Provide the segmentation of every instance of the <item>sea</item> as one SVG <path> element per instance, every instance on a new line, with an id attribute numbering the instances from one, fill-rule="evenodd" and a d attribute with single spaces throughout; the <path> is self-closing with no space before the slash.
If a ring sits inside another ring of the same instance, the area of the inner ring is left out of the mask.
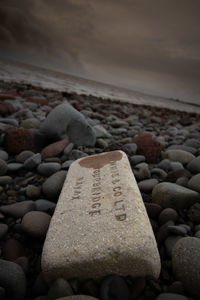
<path id="1" fill-rule="evenodd" d="M 108 84 L 87 79 L 68 74 L 63 73 L 39 67 L 5 59 L 0 59 L 0 80 L 7 82 L 13 82 L 29 84 L 42 88 L 60 91 L 64 92 L 82 94 L 95 96 L 103 99 L 118 100 L 118 101 L 131 103 L 139 105 L 146 105 L 155 107 L 166 108 L 174 110 L 200 114 L 200 103 L 191 103 L 171 98 L 149 95 L 142 92 L 129 89 Z"/>

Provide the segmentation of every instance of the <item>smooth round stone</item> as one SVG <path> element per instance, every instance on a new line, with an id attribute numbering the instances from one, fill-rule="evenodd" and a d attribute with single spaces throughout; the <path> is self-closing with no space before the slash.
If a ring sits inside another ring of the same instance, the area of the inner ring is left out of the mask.
<path id="1" fill-rule="evenodd" d="M 37 153 L 27 159 L 24 163 L 24 168 L 28 170 L 31 170 L 37 167 L 41 162 L 41 154 L 39 153 Z"/>
<path id="2" fill-rule="evenodd" d="M 139 164 L 138 164 L 134 167 L 133 172 L 137 180 L 141 180 L 150 178 L 151 174 L 150 173 L 149 167 L 147 163 L 141 163 Z"/>
<path id="3" fill-rule="evenodd" d="M 164 293 L 160 294 L 159 296 L 157 296 L 155 300 L 189 300 L 189 298 L 179 294 L 169 293 Z"/>
<path id="4" fill-rule="evenodd" d="M 183 295 L 184 294 L 184 290 L 182 282 L 178 281 L 175 281 L 168 287 L 167 292 L 170 293 L 175 293 Z"/>
<path id="5" fill-rule="evenodd" d="M 200 143 L 199 139 L 198 139 L 190 138 L 192 139 L 187 139 L 185 143 L 186 146 L 192 147 L 197 149 L 200 148 Z"/>
<path id="6" fill-rule="evenodd" d="M 100 299 L 103 300 L 109 300 L 113 299 L 118 300 L 124 299 L 122 300 L 130 300 L 130 292 L 128 287 L 124 279 L 121 277 L 117 275 L 111 275 L 107 277 L 102 281 L 100 289 Z"/>
<path id="7" fill-rule="evenodd" d="M 162 207 L 159 205 L 158 204 L 145 202 L 145 204 L 144 202 L 147 213 L 150 219 L 151 218 L 157 218 L 157 217 L 160 213 L 162 211 Z"/>
<path id="8" fill-rule="evenodd" d="M 3 244 L 2 251 L 2 255 L 5 260 L 14 261 L 19 257 L 24 255 L 25 253 L 25 251 L 23 247 L 19 241 L 14 238 L 10 238 Z"/>
<path id="9" fill-rule="evenodd" d="M 73 149 L 70 153 L 69 158 L 70 160 L 74 160 L 84 157 L 89 156 L 87 154 L 82 151 L 75 149 Z"/>
<path id="10" fill-rule="evenodd" d="M 0 150 L 0 159 L 6 161 L 8 160 L 8 156 L 9 157 L 7 152 L 3 150 Z"/>
<path id="11" fill-rule="evenodd" d="M 8 225 L 6 224 L 0 224 L 0 239 L 5 238 L 3 237 L 7 234 L 8 230 Z"/>
<path id="12" fill-rule="evenodd" d="M 145 161 L 146 157 L 145 159 L 145 156 L 141 155 L 135 155 L 130 157 L 130 161 L 131 165 L 136 165 Z"/>
<path id="13" fill-rule="evenodd" d="M 6 166 L 8 167 L 8 171 L 12 172 L 16 172 L 22 169 L 23 168 L 23 164 L 21 163 L 10 163 Z"/>
<path id="14" fill-rule="evenodd" d="M 46 212 L 53 212 L 56 206 L 56 204 L 50 201 L 43 199 L 39 199 L 35 201 L 36 209 L 36 210 Z"/>
<path id="15" fill-rule="evenodd" d="M 50 176 L 55 173 L 61 169 L 61 165 L 58 163 L 52 162 L 48 162 L 50 163 L 41 163 L 37 168 L 38 173 L 44 176 Z"/>
<path id="16" fill-rule="evenodd" d="M 116 128 L 121 127 L 128 127 L 128 123 L 126 121 L 118 119 L 119 120 L 115 120 L 110 123 L 111 126 Z"/>
<path id="17" fill-rule="evenodd" d="M 7 171 L 7 163 L 2 159 L 0 159 L 0 176 L 3 175 L 5 175 Z"/>
<path id="18" fill-rule="evenodd" d="M 200 238 L 200 230 L 194 233 L 196 234 L 194 236 L 198 238 Z"/>
<path id="19" fill-rule="evenodd" d="M 163 153 L 164 158 L 166 158 L 172 161 L 181 162 L 179 163 L 185 164 L 189 163 L 191 161 L 195 158 L 195 156 L 189 152 L 187 152 L 183 150 L 169 150 Z"/>
<path id="20" fill-rule="evenodd" d="M 67 173 L 66 171 L 59 171 L 52 175 L 43 183 L 42 188 L 44 195 L 48 198 L 46 199 L 54 200 L 55 202 L 59 199 L 58 198 L 63 186 Z"/>
<path id="21" fill-rule="evenodd" d="M 107 148 L 108 147 L 108 143 L 105 139 L 99 138 L 98 140 L 97 138 L 96 144 L 97 146 L 103 149 Z"/>
<path id="22" fill-rule="evenodd" d="M 153 168 L 151 171 L 151 177 L 161 179 L 163 180 L 164 179 L 167 177 L 167 173 L 163 170 L 159 168 Z"/>
<path id="23" fill-rule="evenodd" d="M 169 159 L 164 159 L 159 163 L 157 164 L 157 168 L 162 169 L 165 171 L 167 171 L 167 172 L 171 170 L 171 163 Z"/>
<path id="24" fill-rule="evenodd" d="M 19 256 L 14 262 L 16 263 L 21 267 L 25 274 L 27 273 L 29 266 L 29 258 L 25 256 Z"/>
<path id="25" fill-rule="evenodd" d="M 95 125 L 94 128 L 96 136 L 96 138 L 111 138 L 112 136 L 103 126 L 99 125 Z"/>
<path id="26" fill-rule="evenodd" d="M 160 205 L 165 208 L 169 208 L 167 207 L 178 209 L 184 209 L 189 207 L 200 200 L 200 196 L 199 193 L 176 184 L 167 182 L 163 182 L 156 185 L 153 190 L 152 195 L 152 202 L 156 203 Z"/>
<path id="27" fill-rule="evenodd" d="M 200 155 L 194 159 L 187 165 L 187 169 L 193 173 L 195 174 L 200 173 Z"/>
<path id="28" fill-rule="evenodd" d="M 136 154 L 137 149 L 137 145 L 134 143 L 127 143 L 129 144 L 125 144 L 122 146 L 122 150 L 128 154 L 128 155 L 132 155 Z"/>
<path id="29" fill-rule="evenodd" d="M 21 267 L 17 264 L 16 263 L 0 259 L 0 283 L 3 288 L 5 288 L 6 294 L 9 298 L 7 299 L 23 300 L 25 296 L 26 290 L 26 279 L 23 271 Z"/>
<path id="30" fill-rule="evenodd" d="M 8 176 L 0 176 L 0 185 L 4 185 L 12 183 L 12 177 Z"/>
<path id="31" fill-rule="evenodd" d="M 48 300 L 53 300 L 61 297 L 70 296 L 74 294 L 72 289 L 70 285 L 65 279 L 61 278 L 57 278 L 53 283 L 50 288 L 48 294 Z"/>
<path id="32" fill-rule="evenodd" d="M 147 193 L 152 191 L 156 184 L 158 184 L 158 180 L 156 179 L 145 179 L 147 180 L 140 181 L 138 184 L 138 186 L 141 192 L 143 192 Z"/>
<path id="33" fill-rule="evenodd" d="M 45 237 L 46 234 L 50 223 L 51 217 L 46 213 L 38 211 L 31 211 L 24 215 L 21 225 L 22 225 L 22 230 L 29 235 L 38 238 Z"/>
<path id="34" fill-rule="evenodd" d="M 193 237 L 186 237 L 179 240 L 174 247 L 172 251 L 172 261 L 173 271 L 175 276 L 177 280 L 179 280 L 183 283 L 184 287 L 191 295 L 195 297 L 200 298 L 200 271 L 199 273 L 200 267 L 200 239 Z"/>
<path id="35" fill-rule="evenodd" d="M 28 200 L 26 201 L 19 202 L 12 204 L 8 205 L 4 205 L 0 207 L 0 211 L 7 215 L 17 218 L 21 218 L 22 217 L 28 212 L 35 210 L 35 205 L 34 201 Z"/>
<path id="36" fill-rule="evenodd" d="M 168 146 L 167 151 L 170 150 L 183 150 L 187 152 L 189 152 L 193 154 L 197 153 L 196 152 L 196 149 L 193 147 L 188 146 L 184 145 L 173 145 L 169 147 Z"/>
<path id="37" fill-rule="evenodd" d="M 35 281 L 32 289 L 32 293 L 34 296 L 43 295 L 47 294 L 49 289 L 49 287 L 47 283 L 43 273 L 41 271 L 37 276 L 36 280 Z"/>
<path id="38" fill-rule="evenodd" d="M 169 231 L 168 227 L 175 224 L 174 223 L 174 222 L 170 220 L 170 221 L 167 222 L 160 227 L 156 236 L 157 242 L 159 244 L 163 242 L 168 236 L 169 235 Z"/>
<path id="39" fill-rule="evenodd" d="M 34 128 L 36 129 L 40 128 L 40 121 L 38 119 L 34 118 L 28 118 L 30 119 L 23 120 L 21 123 L 21 127 L 28 129 Z"/>
<path id="40" fill-rule="evenodd" d="M 68 170 L 70 166 L 73 162 L 75 160 L 68 160 L 64 162 L 61 167 L 63 170 Z"/>
<path id="41" fill-rule="evenodd" d="M 36 199 L 40 197 L 41 189 L 42 188 L 32 185 L 28 185 L 26 190 L 26 194 L 28 198 L 32 199 Z"/>
<path id="42" fill-rule="evenodd" d="M 168 256 L 171 257 L 172 255 L 172 251 L 174 247 L 178 240 L 179 240 L 183 237 L 181 236 L 177 236 L 171 235 L 167 237 L 164 243 L 165 244 L 165 248 Z"/>
<path id="43" fill-rule="evenodd" d="M 200 173 L 195 175 L 188 181 L 188 187 L 191 189 L 196 191 L 200 193 Z"/>
<path id="44" fill-rule="evenodd" d="M 71 151 L 73 149 L 74 145 L 73 143 L 69 143 L 65 148 L 63 152 L 65 155 L 68 155 Z"/>
<path id="45" fill-rule="evenodd" d="M 172 233 L 176 235 L 182 236 L 186 236 L 187 232 L 187 229 L 182 226 L 176 225 L 171 225 L 173 226 L 168 226 L 168 230 Z"/>
<path id="46" fill-rule="evenodd" d="M 178 214 L 177 214 L 176 210 L 175 210 L 172 208 L 164 208 L 166 209 L 162 210 L 161 214 L 160 212 L 159 218 L 158 220 L 160 225 L 162 225 L 171 220 L 175 222 L 176 222 L 178 218 Z"/>
<path id="47" fill-rule="evenodd" d="M 176 184 L 177 184 L 181 186 L 188 187 L 188 183 L 189 179 L 187 177 L 183 176 L 181 177 L 180 177 L 176 180 Z"/>
<path id="48" fill-rule="evenodd" d="M 26 150 L 24 151 L 23 151 L 16 156 L 16 161 L 22 163 L 23 163 L 29 158 L 33 156 L 34 154 L 32 151 Z"/>
<path id="49" fill-rule="evenodd" d="M 184 168 L 182 163 L 178 162 L 171 162 L 171 169 L 172 171 L 183 170 Z"/>

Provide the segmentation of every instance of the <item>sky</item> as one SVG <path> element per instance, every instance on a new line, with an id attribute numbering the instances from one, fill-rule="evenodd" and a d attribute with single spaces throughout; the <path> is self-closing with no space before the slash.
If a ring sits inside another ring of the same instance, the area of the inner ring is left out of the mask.
<path id="1" fill-rule="evenodd" d="M 200 91 L 200 0 L 55 0 L 0 0 L 0 57 L 4 57 L 38 66 L 46 67 L 55 70 L 64 72 L 145 92 L 155 94 L 188 100 L 199 101 Z"/>

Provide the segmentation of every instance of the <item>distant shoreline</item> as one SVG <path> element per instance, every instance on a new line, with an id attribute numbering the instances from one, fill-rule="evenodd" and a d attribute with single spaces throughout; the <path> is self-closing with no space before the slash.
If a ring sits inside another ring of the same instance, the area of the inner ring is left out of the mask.
<path id="1" fill-rule="evenodd" d="M 6 82 L 11 82 L 19 84 L 29 84 L 35 87 L 39 87 L 45 89 L 55 90 L 56 91 L 74 93 L 80 95 L 89 95 L 98 97 L 104 99 L 116 100 L 118 101 L 141 105 L 164 108 L 174 110 L 200 114 L 200 105 L 193 103 L 187 102 L 177 99 L 154 96 L 131 90 L 124 88 L 119 88 L 115 86 L 94 81 L 74 76 L 75 75 L 67 75 L 59 72 L 24 64 L 25 63 L 13 62 L 9 60 L 0 59 L 0 80 Z"/>

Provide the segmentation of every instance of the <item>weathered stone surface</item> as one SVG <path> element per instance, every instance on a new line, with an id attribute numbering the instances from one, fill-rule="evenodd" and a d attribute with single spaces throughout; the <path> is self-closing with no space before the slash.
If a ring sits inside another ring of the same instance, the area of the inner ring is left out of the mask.
<path id="1" fill-rule="evenodd" d="M 126 154 L 121 151 L 114 151 L 79 159 L 74 162 L 70 168 L 60 196 L 54 216 L 53 216 L 43 249 L 42 260 L 42 268 L 45 275 L 49 281 L 53 280 L 58 277 L 69 278 L 77 277 L 82 278 L 96 278 L 111 274 L 127 275 L 129 274 L 136 277 L 150 275 L 158 277 L 160 270 L 160 260 L 155 240 L 149 220 L 136 182 L 130 167 Z"/>

